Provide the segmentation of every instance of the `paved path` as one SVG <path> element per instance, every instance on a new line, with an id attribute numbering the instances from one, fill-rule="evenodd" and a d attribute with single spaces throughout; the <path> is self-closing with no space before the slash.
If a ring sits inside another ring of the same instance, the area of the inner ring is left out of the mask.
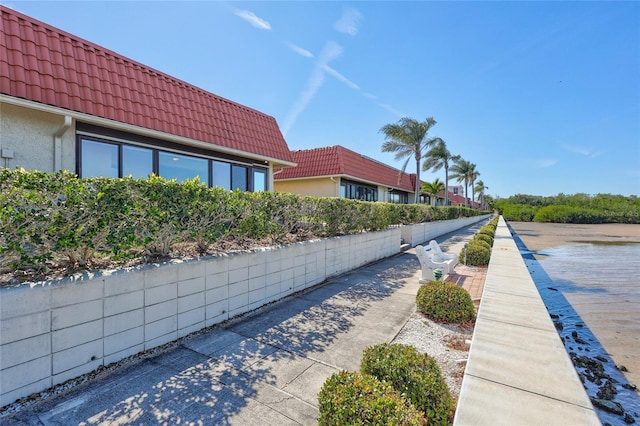
<path id="1" fill-rule="evenodd" d="M 294 425 L 314 425 L 317 417 L 317 394 L 327 377 L 340 370 L 358 370 L 363 349 L 371 345 L 392 341 L 414 310 L 416 293 L 419 287 L 420 267 L 413 250 L 403 253 L 344 274 L 310 290 L 263 308 L 245 317 L 180 340 L 173 348 L 122 366 L 66 393 L 41 402 L 10 417 L 0 418 L 0 423 L 11 425 L 139 424 Z M 446 253 L 457 253 L 480 227 L 482 222 L 436 239 Z M 468 285 L 474 280 L 465 278 Z"/>

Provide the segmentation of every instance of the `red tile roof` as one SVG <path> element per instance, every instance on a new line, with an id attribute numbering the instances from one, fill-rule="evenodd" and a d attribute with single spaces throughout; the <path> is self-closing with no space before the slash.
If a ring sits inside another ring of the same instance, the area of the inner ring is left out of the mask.
<path id="1" fill-rule="evenodd" d="M 411 193 L 415 192 L 415 174 L 401 173 L 399 170 L 340 146 L 332 146 L 313 149 L 292 151 L 294 161 L 298 164 L 297 167 L 285 168 L 282 172 L 275 175 L 274 179 L 280 180 L 327 176 L 337 176 L 346 177 L 403 190 Z"/>
<path id="2" fill-rule="evenodd" d="M 275 119 L 258 111 L 230 101 L 127 58 L 109 50 L 0 5 L 0 93 L 116 121 L 254 154 L 258 156 L 291 163 L 292 157 Z"/>

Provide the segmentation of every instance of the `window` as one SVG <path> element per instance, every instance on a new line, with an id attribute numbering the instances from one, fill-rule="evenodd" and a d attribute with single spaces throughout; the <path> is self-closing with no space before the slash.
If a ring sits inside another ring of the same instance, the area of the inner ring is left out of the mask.
<path id="1" fill-rule="evenodd" d="M 223 188 L 229 190 L 231 189 L 231 164 L 223 162 L 217 161 L 213 161 L 213 180 L 212 185 Z"/>
<path id="2" fill-rule="evenodd" d="M 81 153 L 82 177 L 119 177 L 119 146 L 115 144 L 86 140 L 81 140 Z"/>
<path id="3" fill-rule="evenodd" d="M 160 151 L 159 154 L 159 176 L 169 179 L 175 179 L 179 182 L 199 177 L 201 181 L 208 185 L 208 161 L 205 159 L 184 155 Z"/>
<path id="4" fill-rule="evenodd" d="M 122 147 L 122 176 L 127 176 L 131 175 L 134 178 L 145 178 L 153 173 L 153 151 L 150 149 L 139 147 L 124 145 Z"/>
<path id="5" fill-rule="evenodd" d="M 254 165 L 242 164 L 242 158 L 228 157 L 220 153 L 224 159 L 206 157 L 212 153 L 205 151 L 193 154 L 176 152 L 179 147 L 160 141 L 147 139 L 138 141 L 138 136 L 121 133 L 111 135 L 109 129 L 99 128 L 118 141 L 114 141 L 82 134 L 83 131 L 95 131 L 96 127 L 79 123 L 77 141 L 77 168 L 79 177 L 121 177 L 130 175 L 135 178 L 146 178 L 152 173 L 168 179 L 175 179 L 179 182 L 197 177 L 208 186 L 217 186 L 228 190 L 255 191 L 268 191 L 267 168 Z M 121 139 L 130 136 L 134 143 L 128 143 Z M 165 149 L 152 146 L 155 144 L 162 145 Z M 142 146 L 135 143 L 137 142 L 148 146 Z"/>
<path id="6" fill-rule="evenodd" d="M 267 190 L 266 174 L 266 170 L 262 169 L 253 169 L 253 192 L 260 192 Z"/>
<path id="7" fill-rule="evenodd" d="M 242 191 L 247 191 L 247 168 L 242 166 L 232 165 L 232 190 L 238 189 Z"/>
<path id="8" fill-rule="evenodd" d="M 358 183 L 345 180 L 341 180 L 340 196 L 344 198 L 364 200 L 365 201 L 378 201 L 378 191 L 376 187 L 366 185 Z"/>
<path id="9" fill-rule="evenodd" d="M 404 192 L 398 192 L 394 190 L 392 190 L 389 194 L 389 202 L 393 203 L 402 204 L 407 204 L 408 202 L 408 194 Z"/>

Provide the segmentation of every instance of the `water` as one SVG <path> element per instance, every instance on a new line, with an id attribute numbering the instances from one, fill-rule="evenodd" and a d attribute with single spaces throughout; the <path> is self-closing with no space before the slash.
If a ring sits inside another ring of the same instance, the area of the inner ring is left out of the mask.
<path id="1" fill-rule="evenodd" d="M 607 238 L 589 240 L 584 227 L 564 230 L 568 235 L 542 245 L 534 243 L 532 239 L 539 235 L 530 232 L 532 228 L 525 229 L 513 226 L 518 233 L 515 237 L 527 265 L 571 357 L 579 364 L 576 369 L 581 376 L 588 394 L 593 398 L 600 398 L 613 388 L 613 402 L 620 404 L 626 414 L 618 415 L 599 409 L 598 413 L 602 423 L 625 424 L 625 416 L 640 423 L 640 396 L 632 388 L 634 384 L 640 385 L 640 277 L 640 244 L 623 239 Z M 603 378 L 594 377 L 584 366 L 584 360 L 603 366 Z M 529 240 L 532 246 L 547 247 L 535 250 L 525 245 Z M 573 239 L 578 233 L 578 228 L 584 237 L 578 240 Z M 623 367 L 629 370 L 623 374 L 618 369 Z M 629 225 L 633 233 L 640 228 Z M 613 386 L 607 387 L 608 378 L 612 380 Z M 536 229 L 540 234 L 544 234 L 545 229 Z M 520 230 L 523 236 L 520 240 Z"/>

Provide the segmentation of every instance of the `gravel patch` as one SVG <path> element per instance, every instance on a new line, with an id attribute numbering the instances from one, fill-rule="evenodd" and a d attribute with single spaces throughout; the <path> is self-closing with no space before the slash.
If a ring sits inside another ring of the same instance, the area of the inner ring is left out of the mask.
<path id="1" fill-rule="evenodd" d="M 441 324 L 432 321 L 419 312 L 414 310 L 409 319 L 392 343 L 411 345 L 421 352 L 433 357 L 437 362 L 445 380 L 455 400 L 459 397 L 462 380 L 468 356 L 468 349 L 464 343 L 472 338 L 473 328 L 454 324 Z"/>

